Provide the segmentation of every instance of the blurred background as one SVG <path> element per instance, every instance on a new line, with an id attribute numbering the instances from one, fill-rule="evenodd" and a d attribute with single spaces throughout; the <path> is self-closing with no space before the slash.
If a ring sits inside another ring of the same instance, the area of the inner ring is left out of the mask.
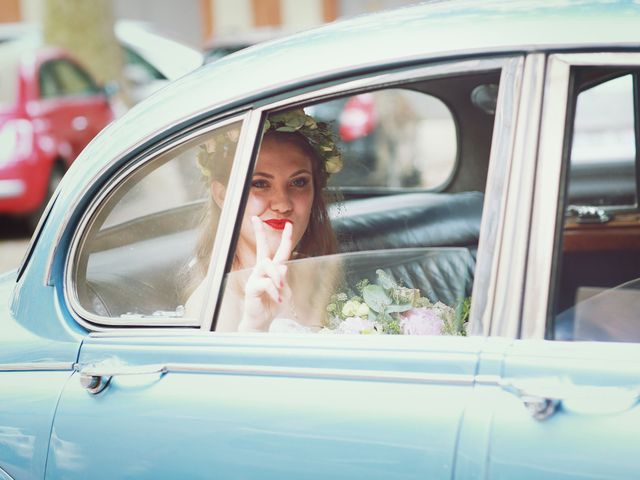
<path id="1" fill-rule="evenodd" d="M 43 210 L 65 171 L 88 142 L 111 121 L 170 81 L 223 56 L 250 45 L 321 25 L 338 19 L 410 4 L 416 0 L 52 0 L 0 0 L 0 273 L 17 266 Z"/>

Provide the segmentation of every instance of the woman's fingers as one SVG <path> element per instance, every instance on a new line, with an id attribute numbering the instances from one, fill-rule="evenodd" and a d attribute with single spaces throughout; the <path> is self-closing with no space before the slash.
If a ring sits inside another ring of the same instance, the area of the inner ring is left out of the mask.
<path id="1" fill-rule="evenodd" d="M 279 289 L 270 277 L 262 277 L 254 279 L 247 284 L 246 291 L 247 296 L 260 297 L 264 294 L 267 294 L 275 303 L 282 303 L 282 298 Z"/>
<path id="2" fill-rule="evenodd" d="M 252 216 L 251 221 L 253 226 L 256 242 L 256 258 L 259 263 L 263 259 L 268 258 L 268 253 L 266 235 L 261 220 L 256 216 Z"/>
<path id="3" fill-rule="evenodd" d="M 262 260 L 257 263 L 255 268 L 256 276 L 261 277 L 266 276 L 272 279 L 274 283 L 278 288 L 282 288 L 284 285 L 284 281 L 286 270 L 283 272 L 279 265 L 274 264 L 272 261 L 266 260 Z"/>
<path id="4" fill-rule="evenodd" d="M 282 263 L 288 261 L 291 255 L 293 246 L 292 237 L 292 225 L 290 222 L 286 222 L 281 238 L 281 242 L 275 255 L 274 256 L 273 261 L 276 263 Z"/>

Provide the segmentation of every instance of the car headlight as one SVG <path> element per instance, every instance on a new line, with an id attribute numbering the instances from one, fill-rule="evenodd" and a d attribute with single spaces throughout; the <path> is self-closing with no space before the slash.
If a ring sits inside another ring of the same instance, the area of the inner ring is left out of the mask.
<path id="1" fill-rule="evenodd" d="M 32 127 L 30 122 L 23 119 L 17 120 L 10 120 L 0 127 L 0 165 L 3 165 L 27 157 L 31 154 L 33 137 L 32 134 Z"/>

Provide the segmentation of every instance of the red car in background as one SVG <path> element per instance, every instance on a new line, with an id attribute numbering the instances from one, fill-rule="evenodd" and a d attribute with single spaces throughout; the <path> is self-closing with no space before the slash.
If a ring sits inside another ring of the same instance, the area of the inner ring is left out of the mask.
<path id="1" fill-rule="evenodd" d="M 104 91 L 81 65 L 62 50 L 57 48 L 36 48 L 17 42 L 0 43 L 0 215 L 15 215 L 25 217 L 34 225 L 65 171 L 91 139 L 114 118 L 108 98 Z"/>

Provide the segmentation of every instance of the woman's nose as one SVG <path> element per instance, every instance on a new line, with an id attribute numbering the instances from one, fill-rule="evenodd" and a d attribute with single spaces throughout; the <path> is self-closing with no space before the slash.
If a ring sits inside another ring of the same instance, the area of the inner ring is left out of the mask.
<path id="1" fill-rule="evenodd" d="M 292 210 L 293 206 L 290 196 L 286 190 L 278 189 L 273 195 L 271 201 L 271 209 L 278 212 L 284 213 L 288 212 Z"/>

